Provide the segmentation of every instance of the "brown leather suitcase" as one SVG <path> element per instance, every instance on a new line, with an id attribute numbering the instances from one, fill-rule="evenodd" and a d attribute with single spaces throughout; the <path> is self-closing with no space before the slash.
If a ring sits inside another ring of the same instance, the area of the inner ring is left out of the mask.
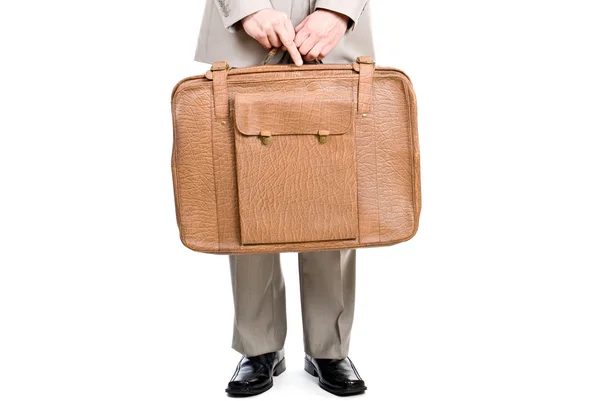
<path id="1" fill-rule="evenodd" d="M 172 166 L 177 221 L 182 242 L 192 250 L 215 254 L 240 254 L 307 251 L 392 245 L 412 238 L 417 232 L 421 207 L 420 166 L 416 99 L 410 79 L 399 69 L 376 66 L 371 57 L 359 57 L 351 64 L 262 65 L 254 67 L 230 68 L 226 62 L 215 62 L 205 74 L 182 79 L 174 87 L 171 98 L 174 136 Z"/>

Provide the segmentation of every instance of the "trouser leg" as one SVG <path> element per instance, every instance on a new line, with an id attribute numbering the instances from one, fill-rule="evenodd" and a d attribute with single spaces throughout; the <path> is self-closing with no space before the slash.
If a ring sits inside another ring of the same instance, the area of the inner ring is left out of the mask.
<path id="1" fill-rule="evenodd" d="M 234 303 L 234 324 L 232 348 L 246 356 L 254 356 L 282 349 L 284 344 L 287 331 L 285 285 L 281 269 L 279 252 L 269 254 L 245 254 L 229 255 L 231 277 Z"/>
<path id="2" fill-rule="evenodd" d="M 303 326 L 304 332 L 304 347 L 307 354 L 315 358 L 323 358 L 340 359 L 345 358 L 348 354 L 351 330 L 354 316 L 356 271 L 356 249 L 341 249 L 298 253 Z"/>

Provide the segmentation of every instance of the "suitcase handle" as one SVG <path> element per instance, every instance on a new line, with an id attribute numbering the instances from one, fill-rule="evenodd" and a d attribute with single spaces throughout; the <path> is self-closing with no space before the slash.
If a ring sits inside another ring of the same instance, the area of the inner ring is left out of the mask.
<path id="1" fill-rule="evenodd" d="M 262 63 L 262 65 L 267 65 L 267 64 L 278 52 L 281 48 L 279 47 L 272 47 L 269 51 L 269 52 L 265 58 Z M 312 61 L 307 63 L 322 64 L 323 64 L 322 60 L 316 59 Z M 287 53 L 287 49 L 282 52 Z"/>

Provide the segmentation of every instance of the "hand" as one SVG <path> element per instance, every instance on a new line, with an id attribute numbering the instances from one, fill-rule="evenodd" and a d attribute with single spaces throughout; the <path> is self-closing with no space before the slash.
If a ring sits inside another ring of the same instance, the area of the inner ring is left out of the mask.
<path id="1" fill-rule="evenodd" d="M 294 41 L 300 53 L 305 56 L 306 61 L 311 61 L 315 59 L 322 59 L 337 45 L 347 30 L 347 26 L 349 18 L 342 14 L 332 11 L 324 9 L 318 9 L 306 17 L 295 29 L 295 37 Z"/>
<path id="2" fill-rule="evenodd" d="M 268 49 L 272 47 L 283 47 L 283 49 L 288 51 L 295 64 L 299 66 L 303 64 L 302 58 L 294 42 L 295 32 L 292 24 L 289 18 L 285 13 L 269 8 L 265 8 L 247 16 L 242 19 L 242 25 L 247 34 L 259 42 L 264 47 Z"/>

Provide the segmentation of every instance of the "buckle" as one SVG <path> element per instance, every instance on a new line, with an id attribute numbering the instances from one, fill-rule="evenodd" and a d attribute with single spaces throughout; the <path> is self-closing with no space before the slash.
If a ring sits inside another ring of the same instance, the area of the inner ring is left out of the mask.
<path id="1" fill-rule="evenodd" d="M 358 58 L 357 56 L 356 62 L 360 64 L 375 64 L 375 62 L 373 58 L 368 56 L 359 56 Z"/>
<path id="2" fill-rule="evenodd" d="M 266 130 L 262 131 L 260 131 L 259 134 L 260 139 L 263 145 L 268 145 L 273 142 L 273 138 L 270 131 Z"/>
<path id="3" fill-rule="evenodd" d="M 218 71 L 229 70 L 230 68 L 229 64 L 227 62 L 224 67 L 219 67 L 215 68 L 215 67 L 211 65 L 211 71 Z"/>

